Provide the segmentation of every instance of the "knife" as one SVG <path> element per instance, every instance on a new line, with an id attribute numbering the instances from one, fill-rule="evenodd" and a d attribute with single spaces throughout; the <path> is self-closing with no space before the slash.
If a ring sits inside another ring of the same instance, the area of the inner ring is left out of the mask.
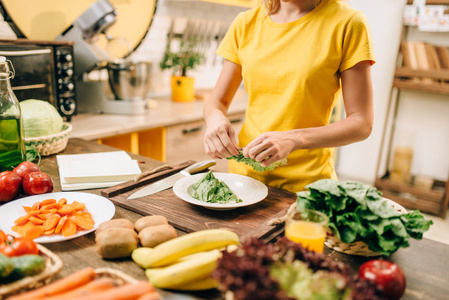
<path id="1" fill-rule="evenodd" d="M 215 160 L 206 160 L 199 162 L 195 163 L 175 174 L 160 180 L 145 187 L 137 191 L 131 195 L 127 198 L 128 200 L 142 197 L 150 195 L 167 189 L 173 187 L 176 182 L 180 179 L 191 175 L 192 174 L 205 170 L 210 167 L 216 164 Z"/>

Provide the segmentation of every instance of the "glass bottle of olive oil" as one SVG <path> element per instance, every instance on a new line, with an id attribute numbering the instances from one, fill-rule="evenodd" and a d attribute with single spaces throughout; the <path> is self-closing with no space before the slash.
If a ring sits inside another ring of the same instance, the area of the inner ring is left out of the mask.
<path id="1" fill-rule="evenodd" d="M 4 57 L 0 55 L 0 172 L 7 171 L 11 171 L 16 166 L 25 160 L 25 148 L 23 140 L 23 130 L 20 106 L 18 101 L 11 88 L 10 79 L 14 77 L 14 69 L 11 62 Z"/>

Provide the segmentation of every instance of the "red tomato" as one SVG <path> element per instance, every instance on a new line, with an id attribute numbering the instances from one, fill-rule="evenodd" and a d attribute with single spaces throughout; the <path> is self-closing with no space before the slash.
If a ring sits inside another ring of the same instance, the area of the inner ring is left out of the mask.
<path id="1" fill-rule="evenodd" d="M 32 172 L 38 172 L 40 171 L 39 167 L 35 164 L 31 162 L 27 161 L 25 161 L 21 163 L 15 168 L 14 168 L 12 172 L 16 173 L 18 175 L 23 179 L 28 174 Z"/>
<path id="2" fill-rule="evenodd" d="M 1 253 L 9 257 L 19 256 L 27 254 L 38 254 L 39 252 L 37 245 L 33 240 L 25 237 L 16 237 L 8 236 L 4 243 L 0 244 L 0 253 Z"/>
<path id="3" fill-rule="evenodd" d="M 388 261 L 381 259 L 377 259 L 366 262 L 360 266 L 358 273 L 361 278 L 362 278 L 374 281 L 381 290 L 386 297 L 391 300 L 396 300 L 401 298 L 405 291 L 406 287 L 406 278 L 402 270 L 398 265 Z"/>
<path id="4" fill-rule="evenodd" d="M 1 229 L 0 232 L 0 244 L 1 244 L 5 241 L 7 240 L 7 236 Z"/>
<path id="5" fill-rule="evenodd" d="M 50 176 L 44 173 L 40 172 L 33 172 L 26 175 L 23 180 L 23 186 L 24 192 L 28 195 L 35 195 L 47 193 L 51 193 L 53 190 L 53 182 Z"/>
<path id="6" fill-rule="evenodd" d="M 16 174 L 11 171 L 5 171 L 0 173 L 0 203 L 3 202 L 7 202 L 17 197 L 20 193 L 21 188 L 22 184 L 22 180 L 20 176 Z"/>

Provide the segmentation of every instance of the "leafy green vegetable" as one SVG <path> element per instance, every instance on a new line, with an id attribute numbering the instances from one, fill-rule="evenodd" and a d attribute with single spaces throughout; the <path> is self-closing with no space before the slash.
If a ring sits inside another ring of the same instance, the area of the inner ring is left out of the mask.
<path id="1" fill-rule="evenodd" d="M 376 188 L 357 182 L 341 182 L 329 179 L 322 179 L 306 186 L 309 191 L 297 192 L 297 210 L 312 209 L 321 211 L 329 217 L 329 227 L 337 237 L 346 243 L 351 243 L 357 240 L 365 242 L 371 250 L 388 256 L 400 248 L 409 246 L 409 238 L 422 239 L 423 233 L 428 230 L 433 221 L 425 219 L 418 210 L 402 214 L 387 202 Z"/>
<path id="2" fill-rule="evenodd" d="M 196 199 L 204 202 L 225 204 L 230 203 L 238 203 L 243 201 L 238 198 L 224 182 L 220 181 L 213 175 L 212 171 L 209 171 L 202 179 L 193 185 L 194 192 L 192 196 Z"/>
<path id="3" fill-rule="evenodd" d="M 10 172 L 22 162 L 22 154 L 20 150 L 16 150 L 14 151 L 10 151 L 2 153 L 0 153 L 0 164 L 6 168 L 6 169 L 10 168 Z M 37 156 L 39 160 L 37 164 L 39 165 L 41 158 L 41 157 L 37 150 L 33 147 L 29 146 L 25 146 L 26 150 L 26 160 L 31 162 L 35 160 Z"/>
<path id="4" fill-rule="evenodd" d="M 21 109 L 24 127 L 24 132 L 25 138 L 29 138 L 45 136 L 51 135 L 62 131 L 63 125 L 63 119 L 59 114 L 55 107 L 46 101 L 40 100 L 30 99 L 28 100 L 22 101 L 19 103 Z"/>
<path id="5" fill-rule="evenodd" d="M 272 171 L 277 167 L 279 167 L 287 164 L 287 159 L 285 158 L 275 162 L 266 167 L 261 166 L 260 162 L 257 161 L 253 159 L 244 157 L 242 152 L 243 151 L 239 150 L 239 155 L 235 155 L 230 157 L 225 158 L 229 160 L 233 159 L 237 161 L 238 162 L 242 162 L 250 166 L 256 171 L 263 172 L 269 170 L 267 171 Z"/>

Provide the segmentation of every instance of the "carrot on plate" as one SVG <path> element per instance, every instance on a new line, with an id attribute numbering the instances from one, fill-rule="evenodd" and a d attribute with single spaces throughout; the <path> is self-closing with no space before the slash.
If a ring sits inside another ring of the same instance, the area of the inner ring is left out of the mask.
<path id="1" fill-rule="evenodd" d="M 46 199 L 42 201 L 41 200 L 39 207 L 39 208 L 43 208 L 41 207 L 52 204 L 56 204 L 57 203 L 56 199 Z"/>
<path id="2" fill-rule="evenodd" d="M 67 216 L 62 216 L 64 217 L 61 217 L 56 227 L 55 232 L 56 233 L 60 233 L 61 231 L 63 226 L 67 219 Z"/>
<path id="3" fill-rule="evenodd" d="M 52 229 L 55 229 L 58 223 L 61 218 L 61 216 L 57 214 L 52 214 L 44 221 L 43 226 L 44 231 L 48 231 Z"/>
<path id="4" fill-rule="evenodd" d="M 34 216 L 30 216 L 29 218 L 29 222 L 30 220 L 33 224 L 38 225 L 42 225 L 44 222 L 45 221 L 39 218 Z"/>
<path id="5" fill-rule="evenodd" d="M 42 235 L 43 233 L 43 227 L 40 225 L 36 225 L 32 223 L 30 223 L 34 225 L 33 226 L 28 228 L 29 229 L 24 230 L 23 236 L 27 238 L 33 239 L 38 237 Z"/>
<path id="6" fill-rule="evenodd" d="M 77 226 L 76 225 L 71 219 L 67 218 L 61 230 L 62 235 L 65 237 L 71 236 L 75 234 L 77 230 Z"/>
<path id="7" fill-rule="evenodd" d="M 30 217 L 27 213 L 27 215 L 22 216 L 15 220 L 14 223 L 17 225 L 24 225 L 29 221 L 29 217 Z"/>
<path id="8" fill-rule="evenodd" d="M 16 295 L 7 298 L 7 300 L 22 300 L 37 299 L 41 299 L 69 291 L 79 287 L 95 279 L 95 270 L 91 267 L 87 267 L 65 277 L 36 289 Z"/>
<path id="9" fill-rule="evenodd" d="M 84 229 L 89 230 L 93 228 L 94 228 L 94 220 L 90 217 L 86 217 L 77 214 L 70 217 L 71 220 L 78 226 Z"/>
<path id="10" fill-rule="evenodd" d="M 65 198 L 61 198 L 57 203 L 61 205 L 63 205 L 67 204 L 67 199 Z"/>

